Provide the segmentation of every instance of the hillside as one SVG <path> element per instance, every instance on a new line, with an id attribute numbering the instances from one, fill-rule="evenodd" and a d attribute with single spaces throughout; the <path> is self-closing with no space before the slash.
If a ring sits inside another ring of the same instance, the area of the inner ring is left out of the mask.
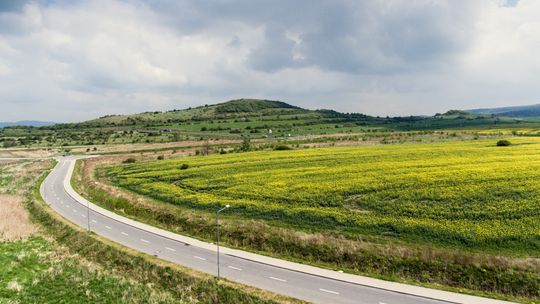
<path id="1" fill-rule="evenodd" d="M 472 114 L 457 110 L 453 110 L 430 117 L 420 116 L 394 117 L 375 117 L 357 113 L 343 113 L 332 110 L 308 110 L 281 101 L 257 99 L 238 99 L 221 103 L 184 109 L 149 112 L 127 115 L 108 115 L 92 120 L 76 123 L 66 123 L 40 127 L 6 127 L 0 130 L 0 145 L 6 148 L 21 146 L 31 147 L 42 146 L 92 146 L 112 144 L 141 143 L 145 144 L 175 142 L 191 140 L 226 139 L 239 139 L 247 137 L 254 139 L 270 138 L 280 140 L 308 136 L 323 136 L 333 134 L 347 134 L 374 135 L 399 131 L 420 131 L 445 129 L 486 128 L 498 127 L 503 124 L 507 125 L 520 124 L 520 128 L 525 127 L 523 119 L 482 114 Z"/>
<path id="2" fill-rule="evenodd" d="M 111 125 L 133 125 L 141 123 L 148 124 L 155 124 L 177 122 L 184 122 L 192 120 L 197 121 L 201 121 L 215 119 L 240 118 L 259 116 L 305 114 L 316 111 L 306 110 L 280 101 L 253 99 L 238 99 L 212 105 L 208 105 L 178 110 L 176 109 L 164 112 L 147 112 L 130 115 L 110 115 L 78 124 L 88 126 Z"/>
<path id="3" fill-rule="evenodd" d="M 506 107 L 490 108 L 486 108 L 466 110 L 466 112 L 476 114 L 485 114 L 502 116 L 511 117 L 535 117 L 540 116 L 540 104 L 534 104 L 536 105 L 518 106 Z"/>

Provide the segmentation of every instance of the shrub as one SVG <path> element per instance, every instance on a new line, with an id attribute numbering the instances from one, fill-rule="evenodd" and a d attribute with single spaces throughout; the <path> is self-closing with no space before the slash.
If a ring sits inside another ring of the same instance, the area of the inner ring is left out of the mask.
<path id="1" fill-rule="evenodd" d="M 189 165 L 184 163 L 180 168 L 181 170 L 185 170 L 189 168 Z"/>
<path id="2" fill-rule="evenodd" d="M 289 146 L 285 145 L 279 145 L 275 147 L 274 150 L 279 151 L 288 150 L 292 150 L 294 149 Z"/>
<path id="3" fill-rule="evenodd" d="M 3 146 L 4 148 L 8 148 L 17 146 L 17 142 L 13 140 L 3 141 Z"/>
<path id="4" fill-rule="evenodd" d="M 500 140 L 497 142 L 497 146 L 510 146 L 511 144 L 511 142 L 507 140 Z"/>
<path id="5" fill-rule="evenodd" d="M 164 156 L 163 155 L 159 155 L 157 158 L 157 160 L 164 160 Z"/>
<path id="6" fill-rule="evenodd" d="M 136 161 L 136 159 L 134 158 L 128 158 L 124 160 L 123 163 L 126 164 L 135 163 Z"/>

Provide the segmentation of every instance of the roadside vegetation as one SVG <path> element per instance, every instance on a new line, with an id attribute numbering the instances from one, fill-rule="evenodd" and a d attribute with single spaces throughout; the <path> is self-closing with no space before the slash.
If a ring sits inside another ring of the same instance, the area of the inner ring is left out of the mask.
<path id="1" fill-rule="evenodd" d="M 52 163 L 48 161 L 25 161 L 0 165 L 0 255 L 0 303 L 300 303 L 302 302 L 223 280 L 219 283 L 212 277 L 138 253 L 88 233 L 66 221 L 50 209 L 41 199 L 39 192 L 39 184 L 46 174 Z"/>
<path id="2" fill-rule="evenodd" d="M 30 221 L 28 212 L 24 207 L 24 202 L 40 174 L 50 166 L 50 162 L 19 162 L 0 166 L 0 246 L 0 303 L 109 303 L 121 301 L 125 303 L 179 303 L 172 295 L 111 272 L 100 265 L 70 252 L 66 247 L 62 246 L 41 231 L 40 226 Z"/>
<path id="3" fill-rule="evenodd" d="M 406 282 L 414 282 L 428 286 L 503 297 L 536 299 L 540 298 L 540 262 L 538 254 L 539 213 L 535 199 L 536 154 L 540 141 L 535 138 L 512 138 L 512 150 L 498 148 L 493 140 L 428 144 L 271 151 L 154 161 L 118 166 L 119 160 L 109 159 L 107 168 L 95 169 L 102 162 L 98 159 L 85 161 L 77 166 L 79 177 L 74 180 L 76 189 L 103 206 L 130 217 L 177 232 L 208 240 L 213 240 L 212 213 L 216 207 L 229 203 L 233 206 L 224 216 L 223 238 L 229 245 L 324 267 Z"/>

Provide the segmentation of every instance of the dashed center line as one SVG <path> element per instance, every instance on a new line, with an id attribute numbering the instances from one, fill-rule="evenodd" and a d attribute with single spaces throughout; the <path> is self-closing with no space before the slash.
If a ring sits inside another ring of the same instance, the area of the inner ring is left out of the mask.
<path id="1" fill-rule="evenodd" d="M 233 269 L 238 271 L 242 271 L 242 269 L 237 267 L 232 266 L 228 266 L 228 268 Z"/>
<path id="2" fill-rule="evenodd" d="M 201 260 L 207 261 L 205 260 L 207 259 L 198 256 L 194 256 L 194 258 Z"/>
<path id="3" fill-rule="evenodd" d="M 273 280 L 274 280 L 282 282 L 287 282 L 287 280 L 275 277 L 270 276 L 269 278 Z"/>
<path id="4" fill-rule="evenodd" d="M 73 209 L 73 212 L 76 213 L 78 211 L 75 209 Z"/>
<path id="5" fill-rule="evenodd" d="M 127 236 L 128 236 L 128 234 L 124 232 L 121 232 L 122 235 Z"/>
<path id="6" fill-rule="evenodd" d="M 337 292 L 321 288 L 319 288 L 320 291 L 333 294 L 338 295 L 339 295 L 339 292 Z"/>
<path id="7" fill-rule="evenodd" d="M 140 241 L 146 243 L 151 243 L 149 241 L 144 239 L 140 239 Z"/>
<path id="8" fill-rule="evenodd" d="M 113 229 L 111 227 L 106 225 L 105 228 L 109 229 Z"/>
<path id="9" fill-rule="evenodd" d="M 83 214 L 81 214 L 81 217 L 85 218 L 87 217 Z"/>
<path id="10" fill-rule="evenodd" d="M 165 247 L 165 249 L 170 251 L 175 252 L 176 250 L 172 248 L 168 247 Z"/>
<path id="11" fill-rule="evenodd" d="M 97 221 L 96 220 L 92 220 L 93 223 L 97 223 Z"/>

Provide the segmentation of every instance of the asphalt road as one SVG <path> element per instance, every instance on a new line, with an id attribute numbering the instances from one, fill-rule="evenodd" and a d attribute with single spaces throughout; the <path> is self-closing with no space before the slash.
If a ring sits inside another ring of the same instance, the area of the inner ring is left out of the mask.
<path id="1" fill-rule="evenodd" d="M 400 304 L 451 303 L 421 297 L 404 294 L 382 289 L 345 282 L 281 268 L 228 255 L 220 254 L 221 275 L 231 280 L 307 301 L 315 303 L 350 304 Z M 43 184 L 43 193 L 45 201 L 55 210 L 69 220 L 85 228 L 89 225 L 91 230 L 100 235 L 123 245 L 151 255 L 157 255 L 159 258 L 214 275 L 217 275 L 216 252 L 206 249 L 193 246 L 160 236 L 118 221 L 86 208 L 86 206 L 74 200 L 65 190 L 63 181 L 69 169 L 68 163 L 69 159 L 62 158 Z"/>

